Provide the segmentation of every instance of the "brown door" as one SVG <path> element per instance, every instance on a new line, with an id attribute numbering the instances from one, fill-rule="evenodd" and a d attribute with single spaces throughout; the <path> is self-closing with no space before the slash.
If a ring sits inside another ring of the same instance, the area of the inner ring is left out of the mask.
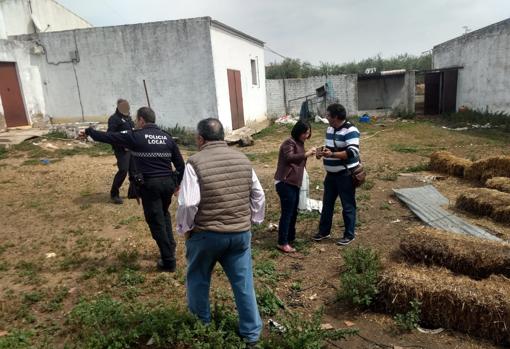
<path id="1" fill-rule="evenodd" d="M 424 110 L 425 115 L 435 115 L 440 113 L 440 89 L 441 73 L 437 72 L 432 73 L 425 73 L 425 87 Z"/>
<path id="2" fill-rule="evenodd" d="M 20 88 L 15 63 L 0 62 L 0 99 L 1 97 L 7 127 L 26 126 L 28 123 Z"/>
<path id="3" fill-rule="evenodd" d="M 454 113 L 456 110 L 457 81 L 458 75 L 458 70 L 448 70 L 443 72 L 442 87 L 442 100 L 441 113 Z"/>
<path id="4" fill-rule="evenodd" d="M 234 130 L 245 126 L 244 117 L 243 100 L 242 96 L 241 81 L 240 71 L 228 69 L 227 71 L 230 101 L 231 114 L 232 122 L 232 129 Z"/>

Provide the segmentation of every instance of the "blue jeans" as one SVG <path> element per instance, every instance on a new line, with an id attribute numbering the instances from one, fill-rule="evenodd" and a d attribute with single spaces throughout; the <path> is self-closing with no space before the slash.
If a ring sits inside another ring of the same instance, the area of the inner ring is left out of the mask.
<path id="1" fill-rule="evenodd" d="M 285 245 L 295 240 L 296 230 L 295 226 L 296 224 L 300 188 L 280 181 L 276 186 L 276 190 L 280 198 L 281 210 L 281 214 L 279 222 L 278 237 L 278 245 Z"/>
<path id="2" fill-rule="evenodd" d="M 334 207 L 337 197 L 339 197 L 342 205 L 342 214 L 345 228 L 343 237 L 351 239 L 355 237 L 356 211 L 355 188 L 349 171 L 342 171 L 341 173 L 332 175 L 328 173 L 325 178 L 324 183 L 323 206 L 319 227 L 319 233 L 324 236 L 330 234 L 332 225 L 332 220 L 334 211 Z"/>
<path id="3" fill-rule="evenodd" d="M 211 274 L 217 261 L 221 264 L 230 282 L 234 295 L 239 317 L 239 333 L 246 342 L 254 342 L 258 340 L 262 329 L 262 322 L 259 314 L 254 287 L 253 278 L 251 252 L 251 231 L 237 233 L 225 233 L 203 232 L 192 233 L 191 237 L 186 240 L 187 276 L 187 298 L 189 310 L 207 324 L 211 321 L 209 297 Z"/>

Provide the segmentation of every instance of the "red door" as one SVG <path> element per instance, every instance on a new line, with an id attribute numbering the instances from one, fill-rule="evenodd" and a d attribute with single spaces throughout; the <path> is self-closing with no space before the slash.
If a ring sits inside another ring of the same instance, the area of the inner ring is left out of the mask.
<path id="1" fill-rule="evenodd" d="M 242 96 L 241 81 L 240 71 L 228 69 L 227 71 L 230 101 L 231 114 L 232 122 L 232 129 L 234 130 L 245 126 L 244 117 L 243 100 Z"/>
<path id="2" fill-rule="evenodd" d="M 15 63 L 0 62 L 0 95 L 7 127 L 26 126 L 28 122 L 22 97 L 16 69 Z"/>

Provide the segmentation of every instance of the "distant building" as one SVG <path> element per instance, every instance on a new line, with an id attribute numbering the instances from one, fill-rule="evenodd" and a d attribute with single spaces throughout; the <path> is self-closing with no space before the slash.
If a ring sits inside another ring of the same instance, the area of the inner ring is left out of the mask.
<path id="1" fill-rule="evenodd" d="M 462 106 L 479 111 L 500 112 L 510 113 L 510 18 L 481 29 L 473 31 L 433 47 L 433 70 L 426 73 L 425 80 L 425 112 L 431 114 L 456 111 Z"/>
<path id="2" fill-rule="evenodd" d="M 120 97 L 128 99 L 133 109 L 150 104 L 158 116 L 158 123 L 165 126 L 179 125 L 193 128 L 199 120 L 208 117 L 218 117 L 227 129 L 236 129 L 250 122 L 266 119 L 266 97 L 263 42 L 226 25 L 207 17 L 120 26 L 76 29 L 56 32 L 43 32 L 38 29 L 27 35 L 9 35 L 7 39 L 0 40 L 0 107 L 0 127 L 3 117 L 8 127 L 33 124 L 43 120 L 58 122 L 89 121 L 105 121 L 114 110 L 116 100 Z M 11 26 L 5 26 L 7 33 L 13 33 Z M 18 1 L 11 0 L 0 1 L 0 4 Z M 144 80 L 147 87 L 147 96 L 144 87 Z"/>

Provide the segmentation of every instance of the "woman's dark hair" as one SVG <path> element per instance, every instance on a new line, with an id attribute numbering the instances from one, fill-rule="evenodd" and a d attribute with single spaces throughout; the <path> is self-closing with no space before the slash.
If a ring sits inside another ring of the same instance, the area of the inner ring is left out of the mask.
<path id="1" fill-rule="evenodd" d="M 299 141 L 299 137 L 303 134 L 310 130 L 310 134 L 307 138 L 308 140 L 311 136 L 311 125 L 307 122 L 299 120 L 293 127 L 291 133 L 292 138 L 297 141 Z"/>

